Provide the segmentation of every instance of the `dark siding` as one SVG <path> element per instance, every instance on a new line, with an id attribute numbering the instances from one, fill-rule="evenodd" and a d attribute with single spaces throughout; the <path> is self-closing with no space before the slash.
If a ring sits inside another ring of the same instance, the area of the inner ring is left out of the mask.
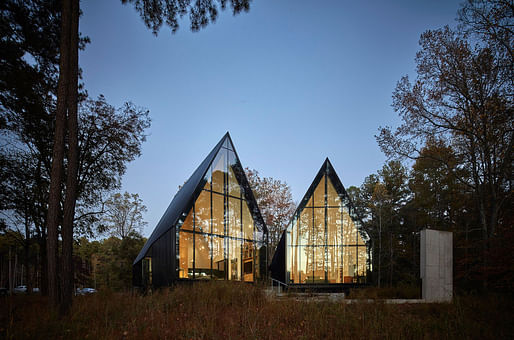
<path id="1" fill-rule="evenodd" d="M 175 234 L 175 228 L 171 228 L 158 239 L 152 246 L 152 282 L 154 287 L 170 286 L 172 284 L 174 277 L 174 273 L 173 269 L 174 265 L 174 261 L 173 254 L 175 250 L 172 234 Z"/>
<path id="2" fill-rule="evenodd" d="M 285 239 L 286 231 L 284 231 L 280 240 L 278 244 L 270 266 L 271 276 L 273 279 L 278 280 L 285 283 L 285 274 L 286 250 Z"/>
<path id="3" fill-rule="evenodd" d="M 142 273 L 142 261 L 140 261 L 133 265 L 133 276 L 132 280 L 134 288 L 135 287 L 141 287 L 143 286 Z"/>

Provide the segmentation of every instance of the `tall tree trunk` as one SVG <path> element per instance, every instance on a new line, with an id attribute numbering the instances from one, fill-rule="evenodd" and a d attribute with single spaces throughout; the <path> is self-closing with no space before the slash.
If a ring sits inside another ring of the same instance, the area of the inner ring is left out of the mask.
<path id="1" fill-rule="evenodd" d="M 24 251 L 24 264 L 26 269 L 25 272 L 25 283 L 27 286 L 27 293 L 32 293 L 32 281 L 30 278 L 30 269 L 29 271 L 30 266 L 29 253 L 30 241 L 29 224 L 28 213 L 26 210 L 25 215 L 25 230 Z"/>
<path id="2" fill-rule="evenodd" d="M 41 279 L 40 284 L 41 284 L 40 288 L 41 294 L 45 296 L 49 295 L 48 284 L 48 271 L 47 250 L 47 246 L 46 239 L 43 235 L 43 238 L 39 240 L 39 248 L 40 260 L 39 258 L 40 266 Z"/>
<path id="3" fill-rule="evenodd" d="M 390 266 L 389 271 L 390 269 L 389 277 L 390 275 L 389 282 L 389 286 L 392 287 L 393 285 L 393 256 L 392 237 L 392 232 L 390 232 L 389 249 L 390 247 L 390 256 L 389 263 L 390 261 Z"/>
<path id="4" fill-rule="evenodd" d="M 69 54 L 70 20 L 71 6 L 70 1 L 62 0 L 61 27 L 60 58 L 58 88 L 57 91 L 57 103 L 55 123 L 54 143 L 53 148 L 50 184 L 48 204 L 47 227 L 47 238 L 48 291 L 51 305 L 57 307 L 59 303 L 58 284 L 58 229 L 60 210 L 65 142 L 67 98 L 69 87 Z"/>
<path id="5" fill-rule="evenodd" d="M 9 260 L 8 271 L 9 289 L 10 294 L 11 296 L 14 292 L 14 283 L 12 267 L 12 253 L 11 246 L 9 246 Z"/>
<path id="6" fill-rule="evenodd" d="M 381 286 L 381 267 L 382 247 L 382 222 L 381 205 L 379 208 L 379 242 L 378 261 L 378 288 L 382 287 Z"/>
<path id="7" fill-rule="evenodd" d="M 63 270 L 62 277 L 62 299 L 60 309 L 61 314 L 65 314 L 71 306 L 73 289 L 73 223 L 77 191 L 78 157 L 79 152 L 78 147 L 77 86 L 78 80 L 78 34 L 79 12 L 79 0 L 71 0 L 70 32 L 69 57 L 69 68 L 70 74 L 68 98 L 67 102 L 68 114 L 67 124 L 68 130 L 68 162 L 66 182 L 66 195 L 64 203 L 64 210 L 62 230 L 62 238 L 63 242 L 62 251 Z"/>

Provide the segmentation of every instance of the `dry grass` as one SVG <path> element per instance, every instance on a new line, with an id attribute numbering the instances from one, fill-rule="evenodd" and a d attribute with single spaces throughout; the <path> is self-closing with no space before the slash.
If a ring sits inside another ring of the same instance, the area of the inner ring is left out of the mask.
<path id="1" fill-rule="evenodd" d="M 164 290 L 149 296 L 104 292 L 94 295 L 76 298 L 70 315 L 61 319 L 47 309 L 45 299 L 41 297 L 17 296 L 0 299 L 0 338 L 13 339 L 196 339 L 274 339 L 291 338 L 300 339 L 323 338 L 396 339 L 400 338 L 453 339 L 510 339 L 514 335 L 512 298 L 492 296 L 484 297 L 458 297 L 452 304 L 432 304 L 390 305 L 379 303 L 346 304 L 342 303 L 296 301 L 292 299 L 278 300 L 267 300 L 259 287 L 243 284 L 220 282 L 210 282 L 188 286 L 179 286 L 172 290 Z"/>

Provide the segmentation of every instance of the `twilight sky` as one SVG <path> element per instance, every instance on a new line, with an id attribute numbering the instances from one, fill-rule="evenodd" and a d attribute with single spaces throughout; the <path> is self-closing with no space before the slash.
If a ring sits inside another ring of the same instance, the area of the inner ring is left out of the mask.
<path id="1" fill-rule="evenodd" d="M 148 208 L 145 218 L 148 224 L 143 233 L 148 237 L 181 184 L 187 179 L 224 134 L 229 131 L 243 166 L 258 170 L 261 175 L 286 181 L 290 186 L 296 203 L 302 198 L 325 158 L 329 157 L 345 187 L 360 185 L 366 176 L 381 168 L 385 160 L 374 138 L 380 125 L 396 126 L 399 121 L 391 106 L 391 95 L 398 80 L 405 74 L 415 77 L 414 60 L 420 34 L 426 30 L 456 24 L 455 18 L 461 0 L 381 0 L 355 1 L 253 0 L 250 11 L 233 17 L 230 10 L 221 13 L 217 22 L 196 33 L 189 31 L 189 21 L 184 20 L 178 32 L 172 35 L 168 27 L 163 27 L 156 38 L 144 25 L 132 5 L 123 6 L 120 1 L 87 0 L 81 2 L 83 13 L 79 30 L 92 41 L 79 56 L 86 88 L 92 98 L 104 93 L 108 102 L 116 106 L 128 101 L 149 109 L 152 123 L 142 156 L 130 164 L 123 181 L 123 190 L 139 194 Z"/>

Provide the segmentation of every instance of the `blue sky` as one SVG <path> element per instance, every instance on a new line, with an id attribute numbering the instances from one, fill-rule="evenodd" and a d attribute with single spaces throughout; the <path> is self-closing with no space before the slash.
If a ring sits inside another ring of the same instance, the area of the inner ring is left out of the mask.
<path id="1" fill-rule="evenodd" d="M 233 17 L 230 11 L 222 12 L 217 22 L 196 33 L 191 32 L 185 19 L 176 35 L 164 26 L 156 38 L 144 25 L 132 5 L 122 5 L 120 1 L 89 0 L 80 2 L 83 12 L 79 30 L 92 40 L 79 57 L 86 89 L 93 98 L 103 93 L 111 104 L 119 106 L 127 100 L 149 109 L 152 123 L 141 157 L 129 165 L 123 183 L 123 190 L 139 194 L 147 206 L 145 236 L 150 234 L 180 185 L 188 178 L 226 131 L 230 133 L 243 165 L 258 170 L 261 174 L 285 181 L 290 185 L 295 202 L 301 199 L 325 158 L 329 157 L 345 187 L 360 185 L 366 176 L 381 168 L 385 160 L 374 138 L 379 126 L 396 126 L 399 121 L 391 106 L 391 95 L 398 80 L 405 74 L 415 76 L 414 60 L 420 34 L 428 29 L 435 29 L 447 24 L 453 27 L 460 1 L 444 0 L 378 1 L 296 1 L 264 0 L 252 2 L 250 12 Z"/>

